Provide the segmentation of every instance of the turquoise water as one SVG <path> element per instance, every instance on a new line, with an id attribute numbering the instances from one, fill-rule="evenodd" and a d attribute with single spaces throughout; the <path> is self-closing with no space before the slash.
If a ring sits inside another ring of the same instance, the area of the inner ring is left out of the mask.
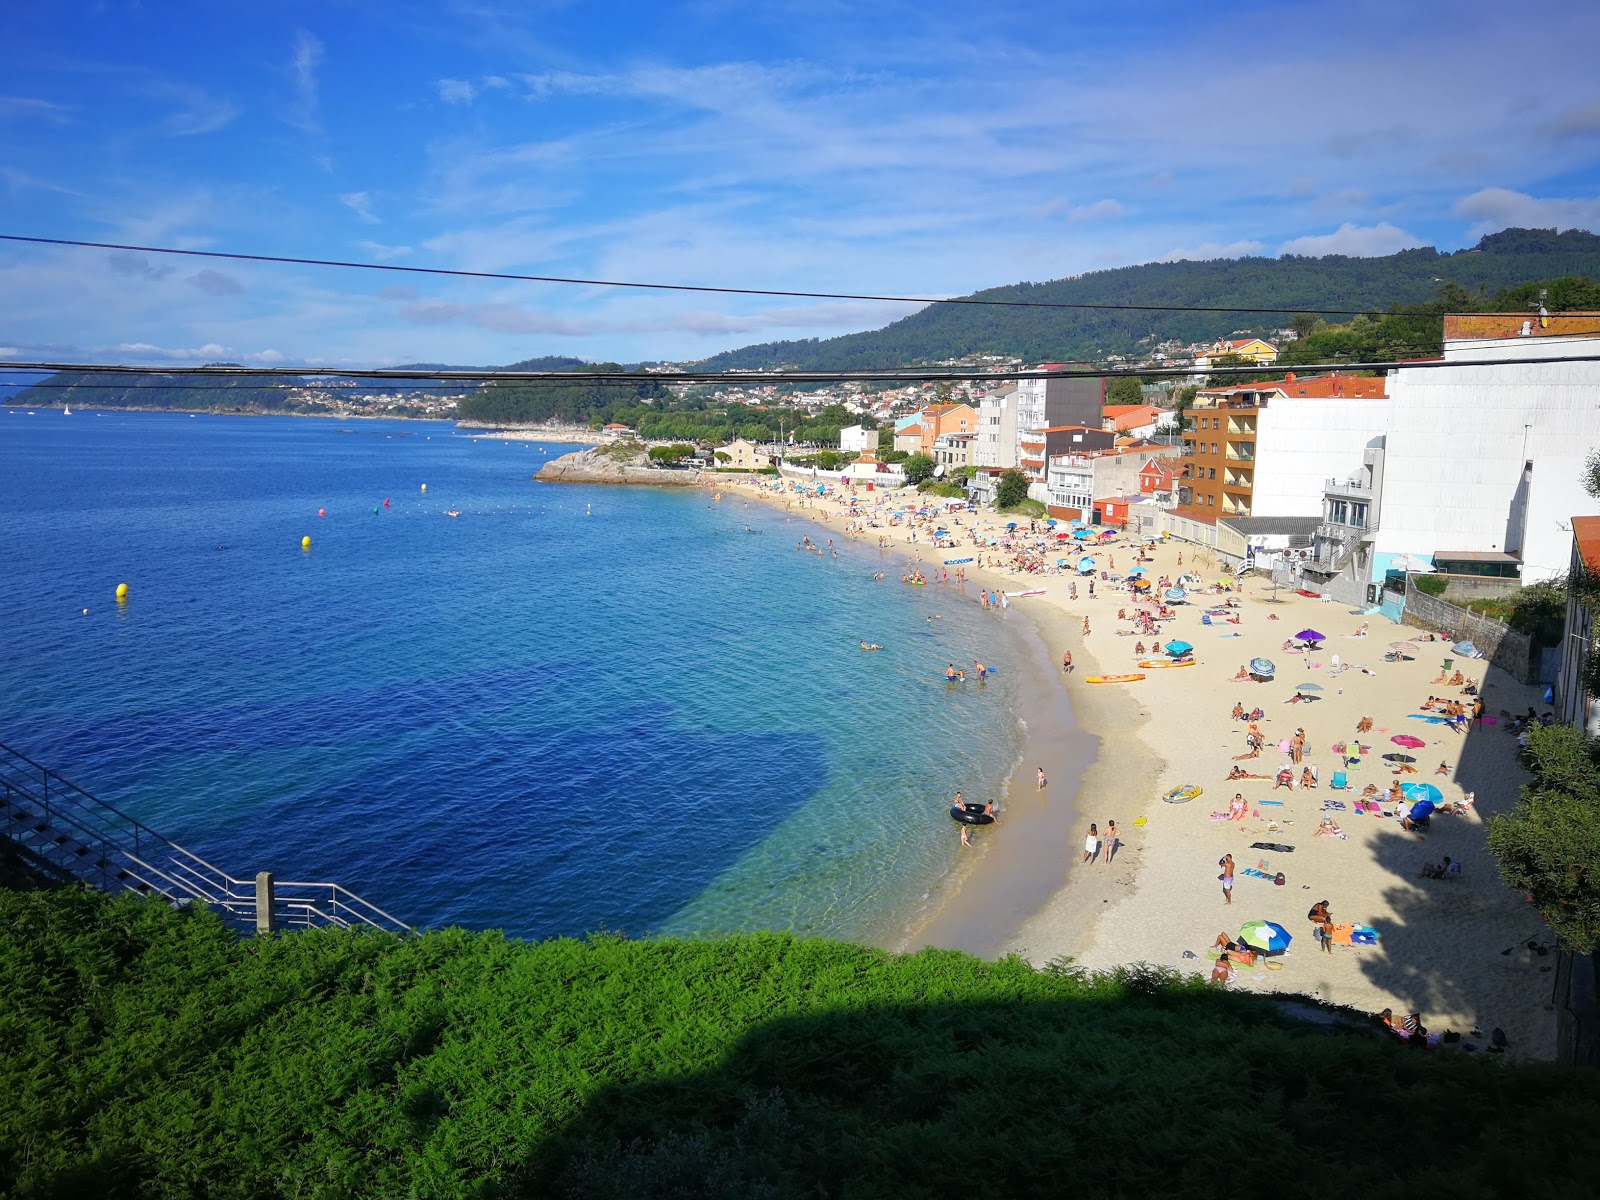
<path id="1" fill-rule="evenodd" d="M 947 589 L 902 587 L 894 560 L 841 543 L 837 560 L 795 552 L 802 533 L 826 539 L 832 531 L 762 506 L 695 490 L 540 485 L 530 478 L 544 460 L 570 448 L 464 437 L 442 423 L 0 411 L 0 738 L 238 876 L 271 869 L 282 878 L 338 881 L 413 924 L 503 928 L 515 935 L 693 933 L 775 928 L 870 939 L 894 936 L 948 871 L 957 851 L 948 795 L 998 796 L 1020 750 L 1021 632 Z M 980 657 L 1001 670 L 986 686 L 946 687 L 943 666 Z"/>

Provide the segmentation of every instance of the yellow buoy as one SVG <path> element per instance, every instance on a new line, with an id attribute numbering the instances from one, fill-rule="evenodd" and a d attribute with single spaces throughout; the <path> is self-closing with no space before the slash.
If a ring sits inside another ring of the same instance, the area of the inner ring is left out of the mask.
<path id="1" fill-rule="evenodd" d="M 311 538 L 308 536 L 304 536 L 301 541 L 301 546 L 303 550 L 309 550 L 311 546 Z"/>
<path id="2" fill-rule="evenodd" d="M 116 587 L 115 592 L 115 596 L 118 601 L 122 601 L 126 600 L 128 593 L 128 585 L 125 583 L 119 583 Z"/>
<path id="3" fill-rule="evenodd" d="M 421 485 L 421 492 L 426 493 L 427 489 L 426 482 Z"/>

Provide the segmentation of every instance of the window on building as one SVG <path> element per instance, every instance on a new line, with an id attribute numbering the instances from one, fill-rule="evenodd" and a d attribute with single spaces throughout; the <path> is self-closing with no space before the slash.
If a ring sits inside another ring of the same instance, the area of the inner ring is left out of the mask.
<path id="1" fill-rule="evenodd" d="M 1333 523 L 1343 524 L 1347 523 L 1347 503 L 1342 500 L 1329 500 L 1329 520 Z"/>
<path id="2" fill-rule="evenodd" d="M 1216 477 L 1216 468 L 1208 468 L 1208 478 L 1214 480 Z"/>
<path id="3" fill-rule="evenodd" d="M 1214 506 L 1214 497 L 1211 495 L 1206 495 L 1206 505 L 1209 507 Z"/>
<path id="4" fill-rule="evenodd" d="M 1366 524 L 1367 511 L 1368 505 L 1364 502 L 1351 502 L 1349 524 L 1358 528 L 1364 528 Z"/>

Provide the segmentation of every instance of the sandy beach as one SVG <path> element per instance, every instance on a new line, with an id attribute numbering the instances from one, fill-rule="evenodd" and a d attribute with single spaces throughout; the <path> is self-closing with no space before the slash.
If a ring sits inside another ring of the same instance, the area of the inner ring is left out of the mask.
<path id="1" fill-rule="evenodd" d="M 983 512 L 950 519 L 958 547 L 934 549 L 928 524 L 877 525 L 857 534 L 956 578 L 943 559 L 978 557 L 962 568 L 973 603 L 979 587 L 1043 592 L 1009 602 L 1034 623 L 1056 694 L 1029 698 L 1027 749 L 1006 797 L 1007 820 L 989 830 L 901 949 L 933 943 L 990 955 L 1016 953 L 1037 964 L 1066 959 L 1093 970 L 1143 962 L 1211 976 L 1219 932 L 1233 938 L 1248 920 L 1274 920 L 1294 937 L 1288 952 L 1235 968 L 1226 987 L 1307 994 L 1365 1013 L 1418 1013 L 1430 1033 L 1459 1032 L 1467 1044 L 1488 1048 L 1491 1030 L 1502 1029 L 1512 1056 L 1548 1059 L 1555 1051 L 1554 950 L 1534 909 L 1501 882 L 1485 845 L 1484 818 L 1512 807 L 1524 780 L 1505 716 L 1537 707 L 1543 690 L 1453 654 L 1448 643 L 1421 641 L 1409 660 L 1385 661 L 1388 643 L 1427 636 L 1381 618 L 1248 579 L 1233 592 L 1239 624 L 1203 624 L 1203 610 L 1226 596 L 1195 594 L 1160 624 L 1160 643 L 1178 638 L 1195 646 L 1193 667 L 1146 671 L 1142 682 L 1088 686 L 1086 675 L 1138 672 L 1135 644 L 1154 642 L 1117 614 L 1134 608 L 1123 585 L 1096 577 L 1095 598 L 1078 575 L 1021 573 L 1001 566 L 1006 551 L 973 549 L 970 538 L 1000 538 L 1009 519 Z M 1394 782 L 1434 784 L 1444 797 L 1426 832 L 1406 832 L 1394 811 L 1374 816 L 1356 808 L 1368 784 L 1385 795 Z M 726 493 L 757 497 L 841 531 L 849 519 L 847 497 L 773 492 L 767 480 L 720 478 L 711 486 Z M 1471 695 L 1437 681 L 1446 658 L 1482 688 L 1489 720 L 1462 733 L 1418 717 L 1430 695 L 1471 703 Z M 1208 586 L 1220 582 L 1218 568 L 1200 548 L 1169 542 L 1142 564 L 1153 579 L 1197 570 Z M 1238 756 L 1246 754 L 1246 723 L 1231 716 L 1235 703 L 1263 710 L 1261 754 L 1236 765 L 1263 778 L 1227 780 Z M 1081 863 L 1088 822 L 1120 833 L 1115 856 Z M 1134 568 L 1134 548 L 1121 536 L 1096 556 L 1109 577 Z M 1301 728 L 1306 742 L 1293 787 L 1277 787 L 1275 774 L 1292 759 L 1278 748 Z M 1338 931 L 1328 954 L 1314 937 L 1307 910 L 1326 899 Z M 1272 682 L 1234 682 L 1239 669 L 1258 656 L 1277 664 Z M 1312 652 L 1286 651 L 1283 644 L 1308 627 L 1327 635 Z M 1426 880 L 1420 869 L 1448 855 L 1461 865 L 1459 876 Z M 909 493 L 857 493 L 862 503 L 901 508 Z M 1230 906 L 1218 878 L 1225 853 L 1237 864 Z M 1187 803 L 1164 803 L 1162 794 L 1189 783 L 1203 790 Z M 1034 757 L 1047 758 L 1048 790 L 1034 789 Z M 1376 944 L 1352 944 L 1346 926 L 1375 930 Z M 992 931 L 997 910 L 1015 927 L 996 944 Z M 1382 756 L 1393 752 L 1416 758 L 1410 774 Z M 1234 794 L 1243 796 L 1243 818 L 1227 819 Z M 1315 788 L 1297 786 L 1307 766 L 1318 776 Z M 1351 787 L 1333 790 L 1333 773 L 1343 769 Z M 1465 815 L 1447 815 L 1451 804 L 1470 799 Z M 1289 703 L 1303 683 L 1315 699 Z M 1074 655 L 1072 675 L 1059 667 L 1064 651 Z M 1404 748 L 1395 737 L 1420 738 L 1421 747 Z"/>

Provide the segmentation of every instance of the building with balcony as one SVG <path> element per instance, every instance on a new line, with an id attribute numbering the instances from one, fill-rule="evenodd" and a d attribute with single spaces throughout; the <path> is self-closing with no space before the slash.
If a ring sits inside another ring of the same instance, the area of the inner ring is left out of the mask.
<path id="1" fill-rule="evenodd" d="M 1268 367 L 1277 361 L 1278 351 L 1276 346 L 1261 339 L 1250 337 L 1248 338 L 1219 339 L 1205 352 L 1194 359 L 1194 366 L 1201 371 L 1208 369 L 1217 358 L 1238 359 L 1249 363 Z"/>
<path id="2" fill-rule="evenodd" d="M 932 456 L 936 464 L 947 467 L 946 474 L 970 464 L 972 447 L 977 435 L 970 433 L 948 433 L 940 436 L 934 443 Z"/>
<path id="3" fill-rule="evenodd" d="M 1106 379 L 1096 377 L 1069 377 L 1051 373 L 1068 370 L 1071 364 L 1046 364 L 1039 372 L 1023 375 L 1018 380 L 1016 394 L 1016 427 L 1018 442 L 1018 465 L 1033 471 L 1042 479 L 1043 463 L 1031 469 L 1022 460 L 1031 458 L 1037 461 L 1040 455 L 1024 453 L 1023 440 L 1028 440 L 1035 451 L 1041 449 L 1037 435 L 1048 429 L 1071 426 L 1101 429 L 1106 391 Z"/>
<path id="4" fill-rule="evenodd" d="M 980 398 L 978 409 L 978 435 L 972 446 L 972 465 L 980 467 L 1010 468 L 1018 466 L 1017 419 L 1018 411 L 1017 386 L 1007 385 L 992 391 Z"/>
<path id="5" fill-rule="evenodd" d="M 1124 452 L 1109 448 L 1095 450 L 1076 449 L 1050 455 L 1048 461 L 1045 502 L 1050 515 L 1057 518 L 1102 523 L 1106 514 L 1105 500 L 1115 500 L 1120 506 L 1120 523 L 1125 523 L 1128 515 L 1127 503 L 1139 495 L 1139 470 L 1144 458 L 1139 452 Z"/>
<path id="6" fill-rule="evenodd" d="M 1193 427 L 1182 436 L 1189 453 L 1179 485 L 1179 511 L 1192 518 L 1315 516 L 1322 508 L 1322 482 L 1357 461 L 1369 441 L 1388 427 L 1389 407 L 1384 379 L 1333 375 L 1300 379 L 1291 373 L 1280 381 L 1251 383 L 1201 390 L 1191 409 Z"/>

